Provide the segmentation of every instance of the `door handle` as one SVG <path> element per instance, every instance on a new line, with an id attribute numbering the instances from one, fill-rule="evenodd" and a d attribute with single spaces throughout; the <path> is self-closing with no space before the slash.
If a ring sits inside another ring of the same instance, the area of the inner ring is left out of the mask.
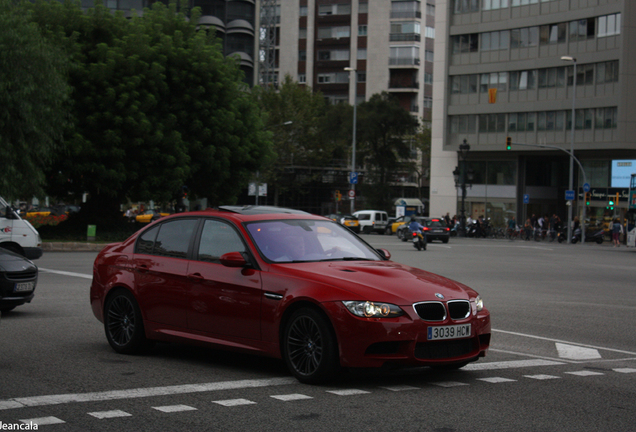
<path id="1" fill-rule="evenodd" d="M 204 279 L 204 277 L 199 273 L 188 274 L 187 277 L 188 279 L 196 281 L 203 281 Z"/>

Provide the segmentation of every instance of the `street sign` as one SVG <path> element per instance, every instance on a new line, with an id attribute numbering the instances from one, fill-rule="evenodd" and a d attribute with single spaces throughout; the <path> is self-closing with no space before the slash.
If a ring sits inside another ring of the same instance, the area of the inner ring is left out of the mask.
<path id="1" fill-rule="evenodd" d="M 567 201 L 571 201 L 575 200 L 575 191 L 573 190 L 566 190 L 565 193 L 565 200 Z"/>
<path id="2" fill-rule="evenodd" d="M 530 198 L 529 194 L 524 194 L 523 197 L 523 204 L 529 204 Z"/>
<path id="3" fill-rule="evenodd" d="M 350 184 L 357 184 L 358 182 L 358 173 L 356 172 L 350 172 L 349 175 L 349 180 Z"/>
<path id="4" fill-rule="evenodd" d="M 590 184 L 589 183 L 585 183 L 583 186 L 584 193 L 585 192 L 590 192 L 591 188 Z"/>
<path id="5" fill-rule="evenodd" d="M 351 199 L 355 199 L 356 193 L 355 195 L 355 190 L 349 190 L 348 193 L 349 198 Z"/>

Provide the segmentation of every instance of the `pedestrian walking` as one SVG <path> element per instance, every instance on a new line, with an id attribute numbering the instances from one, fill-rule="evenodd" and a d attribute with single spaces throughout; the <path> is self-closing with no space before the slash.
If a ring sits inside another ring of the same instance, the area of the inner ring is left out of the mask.
<path id="1" fill-rule="evenodd" d="M 620 247 L 620 236 L 622 233 L 622 226 L 619 221 L 618 218 L 615 218 L 612 225 L 611 230 L 612 234 L 612 238 L 614 245 L 613 247 Z"/>

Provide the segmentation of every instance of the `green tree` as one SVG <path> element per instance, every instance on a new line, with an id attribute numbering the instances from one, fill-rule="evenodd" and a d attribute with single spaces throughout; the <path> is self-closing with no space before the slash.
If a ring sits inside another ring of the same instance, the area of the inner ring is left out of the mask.
<path id="1" fill-rule="evenodd" d="M 88 212 L 94 214 L 111 208 L 110 217 L 120 216 L 118 206 L 127 199 L 166 201 L 174 199 L 183 186 L 187 184 L 191 196 L 209 198 L 211 205 L 232 203 L 270 150 L 257 106 L 242 83 L 242 75 L 236 59 L 223 57 L 218 38 L 197 29 L 199 14 L 196 8 L 186 20 L 186 10 L 178 13 L 174 2 L 167 7 L 158 2 L 140 16 L 129 19 L 100 5 L 83 13 L 77 4 L 40 1 L 33 6 L 33 16 L 47 36 L 64 44 L 73 63 L 69 81 L 74 90 L 74 129 L 67 135 L 67 150 L 57 161 L 52 172 L 55 194 L 89 192 Z"/>
<path id="2" fill-rule="evenodd" d="M 266 164 L 260 175 L 260 181 L 268 183 L 268 189 L 272 189 L 277 203 L 279 195 L 296 196 L 307 192 L 305 186 L 323 174 L 322 168 L 332 165 L 335 159 L 343 156 L 342 140 L 336 132 L 340 130 L 339 118 L 330 114 L 333 108 L 328 106 L 320 92 L 313 93 L 310 88 L 300 85 L 292 80 L 290 76 L 286 76 L 278 91 L 272 87 L 265 89 L 261 88 L 255 89 L 255 95 L 266 117 L 267 131 L 272 138 L 274 155 Z"/>
<path id="3" fill-rule="evenodd" d="M 48 166 L 59 147 L 64 127 L 68 122 L 68 102 L 70 90 L 66 79 L 67 67 L 66 58 L 62 52 L 43 38 L 35 25 L 29 22 L 25 11 L 11 0 L 0 0 L 0 156 L 2 163 L 0 174 L 0 192 L 7 198 L 42 196 L 45 179 L 44 171 Z"/>
<path id="4" fill-rule="evenodd" d="M 418 125 L 418 121 L 399 105 L 398 101 L 386 92 L 374 95 L 366 102 L 359 105 L 358 110 L 357 133 L 361 157 L 356 157 L 356 162 L 367 169 L 364 183 L 361 188 L 367 200 L 368 206 L 380 209 L 390 209 L 392 193 L 390 184 L 393 180 L 392 174 L 402 167 L 402 161 L 410 157 L 411 149 L 407 136 L 413 135 Z"/>

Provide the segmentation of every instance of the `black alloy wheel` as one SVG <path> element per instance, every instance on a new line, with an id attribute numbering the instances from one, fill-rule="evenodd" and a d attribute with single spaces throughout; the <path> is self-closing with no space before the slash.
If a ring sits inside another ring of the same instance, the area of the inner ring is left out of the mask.
<path id="1" fill-rule="evenodd" d="M 121 289 L 117 291 L 108 297 L 105 307 L 104 320 L 104 325 L 107 339 L 112 348 L 118 353 L 129 354 L 139 353 L 150 345 L 146 339 L 141 312 L 133 295 L 129 291 Z"/>
<path id="2" fill-rule="evenodd" d="M 329 322 L 321 313 L 309 308 L 303 308 L 294 313 L 286 326 L 283 338 L 283 357 L 292 374 L 302 383 L 315 384 L 327 382 L 334 377 L 339 365 L 337 345 Z"/>

